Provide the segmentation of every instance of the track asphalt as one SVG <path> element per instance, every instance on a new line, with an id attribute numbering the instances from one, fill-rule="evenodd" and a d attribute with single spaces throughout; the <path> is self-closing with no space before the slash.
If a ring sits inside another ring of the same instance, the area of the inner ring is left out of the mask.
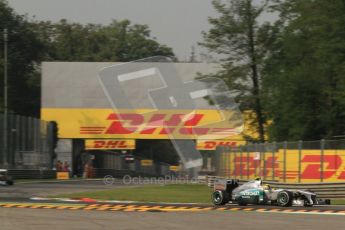
<path id="1" fill-rule="evenodd" d="M 110 186 L 102 184 L 102 181 L 81 181 L 77 182 L 69 182 L 49 183 L 49 187 L 46 183 L 38 183 L 18 184 L 13 187 L 0 187 L 0 230 L 25 229 L 43 230 L 50 229 L 126 229 L 154 229 L 199 229 L 225 229 L 233 227 L 238 230 L 247 229 L 306 229 L 321 230 L 342 229 L 345 222 L 345 206 L 328 205 L 309 207 L 292 207 L 284 208 L 276 206 L 239 206 L 234 204 L 218 207 L 208 204 L 181 204 L 126 202 L 121 201 L 113 202 L 101 202 L 89 199 L 79 200 L 57 199 L 31 199 L 34 197 L 51 195 L 69 192 L 105 190 L 124 187 L 124 185 L 116 184 Z"/>

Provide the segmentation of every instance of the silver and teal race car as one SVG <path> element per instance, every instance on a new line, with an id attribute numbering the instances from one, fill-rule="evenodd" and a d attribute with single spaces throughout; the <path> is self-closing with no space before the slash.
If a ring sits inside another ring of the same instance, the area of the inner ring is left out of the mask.
<path id="1" fill-rule="evenodd" d="M 229 202 L 234 203 L 241 205 L 253 204 L 256 205 L 276 205 L 286 207 L 292 206 L 293 204 L 302 205 L 310 207 L 318 203 L 316 198 L 316 194 L 305 190 L 281 189 L 274 189 L 267 185 L 262 185 L 262 180 L 258 178 L 258 179 L 244 183 L 245 184 L 240 185 L 238 180 L 230 179 L 232 180 L 220 179 L 216 179 L 214 185 L 214 191 L 212 195 L 212 200 L 215 205 L 224 205 Z"/>

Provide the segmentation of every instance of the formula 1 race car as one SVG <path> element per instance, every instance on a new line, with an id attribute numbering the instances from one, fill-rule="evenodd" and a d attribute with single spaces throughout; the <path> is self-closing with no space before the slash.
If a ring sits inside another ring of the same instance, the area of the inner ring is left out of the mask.
<path id="1" fill-rule="evenodd" d="M 12 177 L 7 175 L 8 171 L 5 169 L 0 169 L 0 185 L 13 185 L 14 183 Z"/>
<path id="2" fill-rule="evenodd" d="M 304 205 L 306 207 L 310 207 L 318 203 L 316 198 L 316 194 L 308 191 L 303 190 L 281 189 L 274 189 L 267 185 L 262 185 L 262 180 L 258 178 L 258 179 L 244 183 L 245 184 L 239 185 L 239 180 L 229 179 L 231 180 L 221 179 L 216 179 L 214 185 L 214 191 L 212 195 L 212 200 L 215 205 L 224 205 L 229 202 L 236 203 L 240 205 L 254 204 L 255 205 L 276 205 L 286 207 L 292 206 L 294 204 Z"/>

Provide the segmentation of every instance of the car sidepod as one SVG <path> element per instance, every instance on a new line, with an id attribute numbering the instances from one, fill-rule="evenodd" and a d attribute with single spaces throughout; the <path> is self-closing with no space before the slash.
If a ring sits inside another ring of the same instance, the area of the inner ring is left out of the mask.
<path id="1" fill-rule="evenodd" d="M 264 192 L 262 189 L 254 188 L 253 189 L 249 189 L 241 191 L 236 194 L 234 194 L 234 198 L 240 205 L 253 204 L 262 204 L 266 203 L 266 198 L 265 200 Z"/>

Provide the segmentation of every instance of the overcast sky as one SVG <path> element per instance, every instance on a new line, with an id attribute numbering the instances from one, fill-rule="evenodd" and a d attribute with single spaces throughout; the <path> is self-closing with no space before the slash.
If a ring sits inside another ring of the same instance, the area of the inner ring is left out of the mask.
<path id="1" fill-rule="evenodd" d="M 202 40 L 201 31 L 210 29 L 207 19 L 208 17 L 217 15 L 211 4 L 211 0 L 8 0 L 10 6 L 14 8 L 17 13 L 22 14 L 26 13 L 30 16 L 34 16 L 40 20 L 45 20 L 58 21 L 63 18 L 65 18 L 72 22 L 108 24 L 113 19 L 121 20 L 128 19 L 134 23 L 143 24 L 147 24 L 152 32 L 152 36 L 156 37 L 159 42 L 167 45 L 173 48 L 176 55 L 182 60 L 189 58 L 191 51 L 191 46 L 196 46 L 197 42 Z M 196 47 L 196 53 L 200 52 L 200 48 Z"/>

